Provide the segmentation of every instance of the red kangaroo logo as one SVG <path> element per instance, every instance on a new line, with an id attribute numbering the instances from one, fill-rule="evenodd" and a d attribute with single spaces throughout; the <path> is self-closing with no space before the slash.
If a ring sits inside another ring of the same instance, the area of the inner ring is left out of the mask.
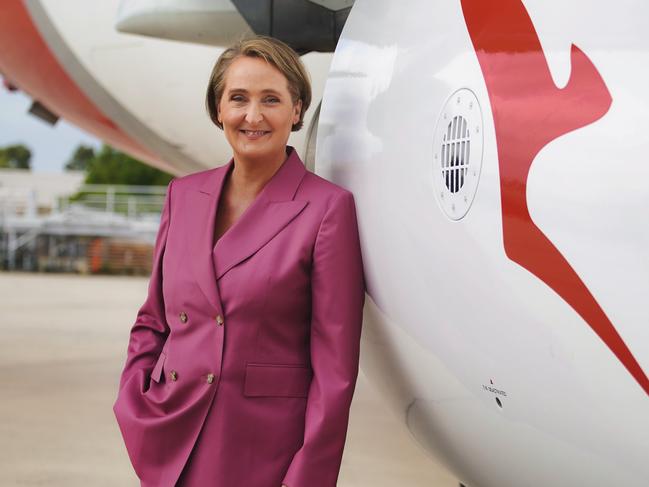
<path id="1" fill-rule="evenodd" d="M 543 281 L 565 300 L 588 324 L 622 363 L 649 396 L 649 380 L 605 313 L 566 259 L 531 219 L 527 203 L 527 180 L 532 163 L 540 150 L 559 136 L 593 123 L 605 115 L 611 106 L 612 98 L 603 79 L 586 54 L 573 44 L 571 51 L 571 76 L 565 88 L 559 89 L 553 82 L 543 50 L 529 15 L 520 0 L 460 0 L 466 23 L 487 86 L 494 119 L 499 160 L 504 245 L 507 256 Z"/>

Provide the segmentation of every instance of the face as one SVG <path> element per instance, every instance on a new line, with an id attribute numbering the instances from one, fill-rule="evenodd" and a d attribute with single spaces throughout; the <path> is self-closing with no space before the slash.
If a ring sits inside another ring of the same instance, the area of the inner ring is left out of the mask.
<path id="1" fill-rule="evenodd" d="M 301 100 L 294 104 L 288 88 L 288 80 L 279 70 L 262 59 L 242 56 L 234 60 L 225 73 L 225 88 L 218 105 L 218 118 L 223 126 L 226 137 L 236 155 L 250 159 L 282 157 L 293 125 L 299 121 L 301 106 Z"/>

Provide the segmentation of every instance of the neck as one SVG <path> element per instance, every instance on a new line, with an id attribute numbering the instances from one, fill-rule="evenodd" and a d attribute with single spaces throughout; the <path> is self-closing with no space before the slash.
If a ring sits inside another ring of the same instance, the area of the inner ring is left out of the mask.
<path id="1" fill-rule="evenodd" d="M 258 158 L 251 158 L 235 153 L 233 157 L 234 159 L 234 165 L 231 176 L 231 184 L 235 192 L 256 195 L 273 176 L 287 158 L 286 149 L 282 147 L 281 151 L 275 154 Z"/>

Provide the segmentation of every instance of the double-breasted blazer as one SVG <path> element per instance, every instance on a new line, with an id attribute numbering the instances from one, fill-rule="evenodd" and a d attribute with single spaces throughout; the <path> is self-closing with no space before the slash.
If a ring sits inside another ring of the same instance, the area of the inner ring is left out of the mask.
<path id="1" fill-rule="evenodd" d="M 132 465 L 144 487 L 173 487 L 190 464 L 193 474 L 187 485 L 205 487 L 323 487 L 336 486 L 345 441 L 350 406 L 358 372 L 360 337 L 365 290 L 354 200 L 350 192 L 306 170 L 294 148 L 287 146 L 288 157 L 237 221 L 213 244 L 217 208 L 226 175 L 233 169 L 234 159 L 224 166 L 173 179 L 168 186 L 154 250 L 153 267 L 146 298 L 131 329 L 127 353 L 114 410 Z"/>

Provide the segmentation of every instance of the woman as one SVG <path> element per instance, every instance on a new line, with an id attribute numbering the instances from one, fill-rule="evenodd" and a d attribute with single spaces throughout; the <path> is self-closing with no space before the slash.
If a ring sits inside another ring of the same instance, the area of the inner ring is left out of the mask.
<path id="1" fill-rule="evenodd" d="M 294 149 L 286 144 L 291 131 L 300 129 L 311 98 L 309 79 L 299 57 L 287 45 L 265 36 L 240 42 L 223 53 L 215 65 L 209 83 L 206 102 L 212 121 L 224 131 L 234 156 L 227 165 L 175 179 L 169 183 L 154 252 L 154 264 L 147 297 L 131 330 L 128 353 L 114 410 L 133 466 L 143 486 L 243 487 L 335 487 L 348 425 L 349 408 L 357 378 L 364 286 L 353 194 L 307 171 Z"/>

